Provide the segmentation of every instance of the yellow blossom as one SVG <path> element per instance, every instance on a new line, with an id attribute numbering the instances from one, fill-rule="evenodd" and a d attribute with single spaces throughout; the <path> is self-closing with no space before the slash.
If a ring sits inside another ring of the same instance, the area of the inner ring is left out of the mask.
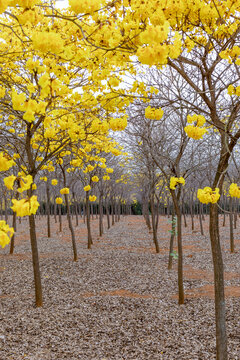
<path id="1" fill-rule="evenodd" d="M 3 248 L 9 243 L 11 238 L 14 233 L 14 229 L 7 224 L 6 223 L 4 220 L 1 220 L 0 223 L 0 246 Z"/>
<path id="2" fill-rule="evenodd" d="M 69 188 L 62 188 L 60 191 L 61 194 L 69 194 Z"/>
<path id="3" fill-rule="evenodd" d="M 185 183 L 185 179 L 182 177 L 179 178 L 175 177 L 171 177 L 170 180 L 170 188 L 171 190 L 175 190 L 175 189 L 178 184 L 182 184 L 184 187 Z"/>
<path id="4" fill-rule="evenodd" d="M 58 184 L 58 180 L 56 179 L 52 179 L 51 183 L 54 187 L 55 186 Z"/>
<path id="5" fill-rule="evenodd" d="M 229 195 L 232 197 L 240 198 L 240 188 L 236 183 L 232 183 L 229 188 Z"/>
<path id="6" fill-rule="evenodd" d="M 93 176 L 92 179 L 93 182 L 98 182 L 99 180 L 98 176 Z"/>
<path id="7" fill-rule="evenodd" d="M 57 205 L 58 203 L 59 205 L 63 203 L 63 199 L 59 197 L 58 196 L 55 200 Z"/>
<path id="8" fill-rule="evenodd" d="M 17 177 L 13 175 L 9 176 L 4 178 L 4 183 L 7 188 L 7 189 L 12 190 L 13 190 L 14 183 Z"/>
<path id="9" fill-rule="evenodd" d="M 14 161 L 7 158 L 5 154 L 2 153 L 4 152 L 0 152 L 0 171 L 6 171 L 10 169 L 14 164 Z"/>
<path id="10" fill-rule="evenodd" d="M 198 189 L 197 196 L 197 197 L 201 203 L 207 204 L 210 203 L 216 203 L 219 199 L 220 197 L 219 188 L 217 188 L 214 190 L 213 191 L 211 187 L 206 187 L 203 189 Z"/>
<path id="11" fill-rule="evenodd" d="M 96 201 L 97 197 L 94 195 L 90 195 L 89 198 L 90 201 L 92 202 Z"/>

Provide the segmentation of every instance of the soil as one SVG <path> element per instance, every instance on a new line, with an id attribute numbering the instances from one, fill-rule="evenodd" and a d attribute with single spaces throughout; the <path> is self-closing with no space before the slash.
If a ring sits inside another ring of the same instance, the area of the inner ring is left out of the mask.
<path id="1" fill-rule="evenodd" d="M 86 224 L 79 217 L 79 225 L 75 227 L 79 261 L 74 262 L 71 246 L 71 237 L 66 218 L 63 218 L 63 232 L 59 233 L 59 225 L 52 216 L 51 223 L 52 238 L 47 238 L 47 223 L 45 217 L 41 218 L 37 217 L 37 231 L 44 299 L 43 308 L 34 308 L 34 287 L 27 219 L 23 218 L 17 229 L 15 251 L 13 255 L 9 255 L 9 246 L 0 251 L 0 274 L 1 278 L 0 301 L 0 360 L 124 360 L 200 360 L 215 359 L 214 293 L 210 243 L 208 233 L 208 216 L 204 222 L 204 235 L 201 235 L 198 221 L 195 217 L 195 229 L 191 230 L 191 218 L 187 217 L 188 226 L 183 229 L 184 275 L 185 305 L 178 306 L 177 281 L 177 259 L 173 260 L 173 270 L 167 270 L 170 223 L 168 217 L 160 217 L 158 234 L 160 249 L 160 253 L 156 254 L 151 235 L 141 216 L 131 216 L 123 217 L 108 230 L 104 218 L 104 235 L 100 238 L 98 234 L 98 221 L 95 217 L 92 221 L 93 245 L 91 250 L 87 250 L 87 237 Z M 234 233 L 236 249 L 235 253 L 230 253 L 228 219 L 224 228 L 220 218 L 222 248 L 225 267 L 225 286 L 227 318 L 229 360 L 240 360 L 240 263 L 239 259 L 240 237 L 239 219 Z"/>

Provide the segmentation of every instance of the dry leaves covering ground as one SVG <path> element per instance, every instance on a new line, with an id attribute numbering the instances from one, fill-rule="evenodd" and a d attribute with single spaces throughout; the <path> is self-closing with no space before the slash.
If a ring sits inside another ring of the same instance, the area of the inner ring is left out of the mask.
<path id="1" fill-rule="evenodd" d="M 123 218 L 109 230 L 105 230 L 104 236 L 100 239 L 97 234 L 98 224 L 96 219 L 92 222 L 93 236 L 93 249 L 87 250 L 86 228 L 81 219 L 76 231 L 79 260 L 76 264 L 72 260 L 70 233 L 64 218 L 64 233 L 58 233 L 58 226 L 52 217 L 52 236 L 49 240 L 46 236 L 46 219 L 37 219 L 37 229 L 44 296 L 44 308 L 34 308 L 34 297 L 33 278 L 27 220 L 18 225 L 15 254 L 8 255 L 9 248 L 1 249 L 0 258 L 1 290 L 0 297 L 0 360 L 78 360 L 162 360 L 198 360 L 215 359 L 215 340 L 213 282 L 210 246 L 207 230 L 207 218 L 204 223 L 205 235 L 201 236 L 196 218 L 196 231 L 192 232 L 188 217 L 188 227 L 184 229 L 184 284 L 186 295 L 186 303 L 180 307 L 177 303 L 177 283 L 176 260 L 172 271 L 167 271 L 169 233 L 170 225 L 166 216 L 160 219 L 159 230 L 160 254 L 155 254 L 151 236 L 141 216 L 129 216 Z M 227 321 L 229 341 L 229 360 L 240 359 L 240 263 L 239 259 L 240 237 L 240 219 L 235 231 L 236 253 L 230 254 L 229 248 L 229 226 L 221 227 L 221 234 L 226 274 L 226 289 Z"/>

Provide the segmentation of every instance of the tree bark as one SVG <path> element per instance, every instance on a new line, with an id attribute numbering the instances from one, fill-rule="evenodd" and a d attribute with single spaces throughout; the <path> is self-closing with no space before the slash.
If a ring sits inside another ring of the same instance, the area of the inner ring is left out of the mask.
<path id="1" fill-rule="evenodd" d="M 171 189 L 171 194 L 173 199 L 175 212 L 177 217 L 177 235 L 178 255 L 178 294 L 179 296 L 178 301 L 179 305 L 184 304 L 184 296 L 183 277 L 183 261 L 182 240 L 182 236 L 181 211 L 180 207 L 178 203 L 180 195 L 180 191 L 177 197 L 175 191 Z"/>
<path id="2" fill-rule="evenodd" d="M 43 303 L 42 291 L 41 278 L 40 270 L 39 261 L 38 251 L 36 234 L 35 219 L 33 214 L 29 216 L 29 222 L 30 236 L 32 255 L 32 260 L 34 276 L 35 294 L 35 301 L 36 307 L 42 307 Z"/>
<path id="3" fill-rule="evenodd" d="M 89 194 L 90 193 L 86 192 L 86 214 L 87 224 L 88 240 L 88 249 L 92 249 L 91 248 L 93 242 L 92 241 L 91 229 L 90 218 L 90 213 L 89 198 Z"/>
<path id="4" fill-rule="evenodd" d="M 234 240 L 233 223 L 233 202 L 232 197 L 230 197 L 229 202 L 229 214 L 230 230 L 230 252 L 233 253 L 234 253 Z"/>
<path id="5" fill-rule="evenodd" d="M 225 306 L 224 283 L 224 271 L 220 241 L 218 222 L 218 209 L 216 204 L 210 204 L 210 222 L 209 227 L 211 246 L 213 263 L 214 271 L 214 279 L 215 301 L 215 309 L 216 331 L 216 340 L 217 360 L 228 360 L 227 347 L 226 322 L 225 323 L 226 313 Z"/>
<path id="6" fill-rule="evenodd" d="M 51 232 L 50 215 L 50 194 L 48 181 L 47 180 L 46 187 L 46 191 L 47 199 L 46 203 L 47 217 L 47 235 L 49 239 L 51 236 Z"/>

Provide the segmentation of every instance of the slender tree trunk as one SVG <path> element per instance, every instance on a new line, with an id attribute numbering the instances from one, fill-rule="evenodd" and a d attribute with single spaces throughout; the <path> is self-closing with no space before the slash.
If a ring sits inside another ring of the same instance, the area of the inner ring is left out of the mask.
<path id="1" fill-rule="evenodd" d="M 29 216 L 29 222 L 30 236 L 32 255 L 32 260 L 34 276 L 35 294 L 35 303 L 37 307 L 42 307 L 43 303 L 42 291 L 41 278 L 40 270 L 39 261 L 38 251 L 36 234 L 35 221 L 34 215 L 33 214 Z"/>
<path id="2" fill-rule="evenodd" d="M 103 211 L 102 198 L 102 194 L 100 194 L 99 199 L 99 236 L 101 237 L 103 234 Z"/>
<path id="3" fill-rule="evenodd" d="M 54 203 L 54 215 L 55 223 L 57 223 L 57 205 L 55 201 Z"/>
<path id="4" fill-rule="evenodd" d="M 110 220 L 109 209 L 109 205 L 106 199 L 105 204 L 106 209 L 107 223 L 107 228 L 110 229 Z"/>
<path id="5" fill-rule="evenodd" d="M 59 232 L 62 232 L 62 217 L 61 208 L 61 204 L 58 205 L 59 217 Z"/>
<path id="6" fill-rule="evenodd" d="M 179 192 L 179 196 L 176 196 L 175 191 L 171 190 L 171 192 L 174 204 L 175 211 L 177 218 L 177 235 L 178 255 L 178 289 L 179 297 L 178 301 L 179 305 L 184 303 L 184 297 L 183 276 L 183 260 L 182 241 L 182 222 L 181 218 L 182 218 L 181 214 L 181 210 L 178 202 L 179 200 L 180 194 Z"/>
<path id="7" fill-rule="evenodd" d="M 83 211 L 84 225 L 86 222 L 86 204 L 83 204 Z"/>
<path id="8" fill-rule="evenodd" d="M 153 196 L 152 194 L 150 202 L 151 210 L 152 225 L 153 235 L 153 241 L 155 246 L 156 252 L 157 253 L 161 252 L 160 251 L 157 237 L 156 225 L 155 218 L 154 198 L 154 194 Z"/>
<path id="9" fill-rule="evenodd" d="M 225 227 L 226 221 L 226 214 L 224 210 L 223 220 L 223 222 L 222 226 Z M 225 211 L 227 207 L 227 200 L 224 196 L 224 209 Z"/>
<path id="10" fill-rule="evenodd" d="M 10 254 L 13 254 L 14 250 L 15 240 L 15 233 L 17 229 L 17 225 L 16 218 L 17 220 L 16 212 L 13 212 L 12 226 L 14 230 L 14 233 L 11 239 L 10 248 Z"/>
<path id="11" fill-rule="evenodd" d="M 230 197 L 229 202 L 229 214 L 230 230 L 230 252 L 233 253 L 234 253 L 234 240 L 233 223 L 233 202 L 232 197 Z"/>
<path id="12" fill-rule="evenodd" d="M 174 241 L 176 229 L 176 219 L 174 215 L 174 211 L 173 210 L 172 216 L 172 220 L 171 235 L 170 240 L 169 253 L 168 266 L 168 270 L 172 270 L 173 258 L 172 254 L 173 254 Z"/>
<path id="13" fill-rule="evenodd" d="M 50 215 L 50 194 L 48 181 L 47 180 L 46 187 L 46 191 L 47 199 L 46 203 L 47 217 L 47 230 L 48 238 L 52 237 L 51 236 L 51 232 Z"/>
<path id="14" fill-rule="evenodd" d="M 199 219 L 200 227 L 201 235 L 204 235 L 203 229 L 202 216 L 202 208 L 200 202 L 199 205 Z"/>
<path id="15" fill-rule="evenodd" d="M 114 203 L 112 199 L 111 204 L 111 210 L 112 222 L 112 226 L 113 226 L 115 222 L 114 217 Z"/>
<path id="16" fill-rule="evenodd" d="M 91 229 L 90 220 L 90 214 L 89 197 L 89 193 L 87 190 L 86 195 L 86 212 L 87 224 L 88 240 L 88 249 L 91 249 L 91 246 L 93 242 L 92 241 Z"/>
<path id="17" fill-rule="evenodd" d="M 72 243 L 74 259 L 74 261 L 77 261 L 78 259 L 76 243 L 75 234 L 74 229 L 72 224 L 72 220 L 71 216 L 69 203 L 68 196 L 67 194 L 64 194 L 65 200 L 67 211 L 67 216 L 69 228 L 71 233 Z"/>
<path id="18" fill-rule="evenodd" d="M 191 226 L 193 232 L 194 230 L 194 216 L 193 201 L 193 194 L 192 197 L 190 207 L 191 221 Z"/>
<path id="19" fill-rule="evenodd" d="M 186 214 L 185 213 L 184 204 L 182 204 L 182 212 L 184 220 L 184 226 L 186 229 L 187 225 Z"/>
<path id="20" fill-rule="evenodd" d="M 237 229 L 237 213 L 238 199 L 235 199 L 234 214 L 234 229 Z"/>
<path id="21" fill-rule="evenodd" d="M 218 209 L 216 204 L 210 204 L 210 220 L 209 227 L 211 246 L 213 263 L 214 271 L 214 279 L 215 301 L 215 309 L 216 331 L 216 342 L 217 356 L 217 360 L 228 360 L 227 347 L 226 322 L 225 320 L 226 316 L 225 304 L 224 285 L 224 270 L 222 256 L 220 241 L 218 221 Z"/>

